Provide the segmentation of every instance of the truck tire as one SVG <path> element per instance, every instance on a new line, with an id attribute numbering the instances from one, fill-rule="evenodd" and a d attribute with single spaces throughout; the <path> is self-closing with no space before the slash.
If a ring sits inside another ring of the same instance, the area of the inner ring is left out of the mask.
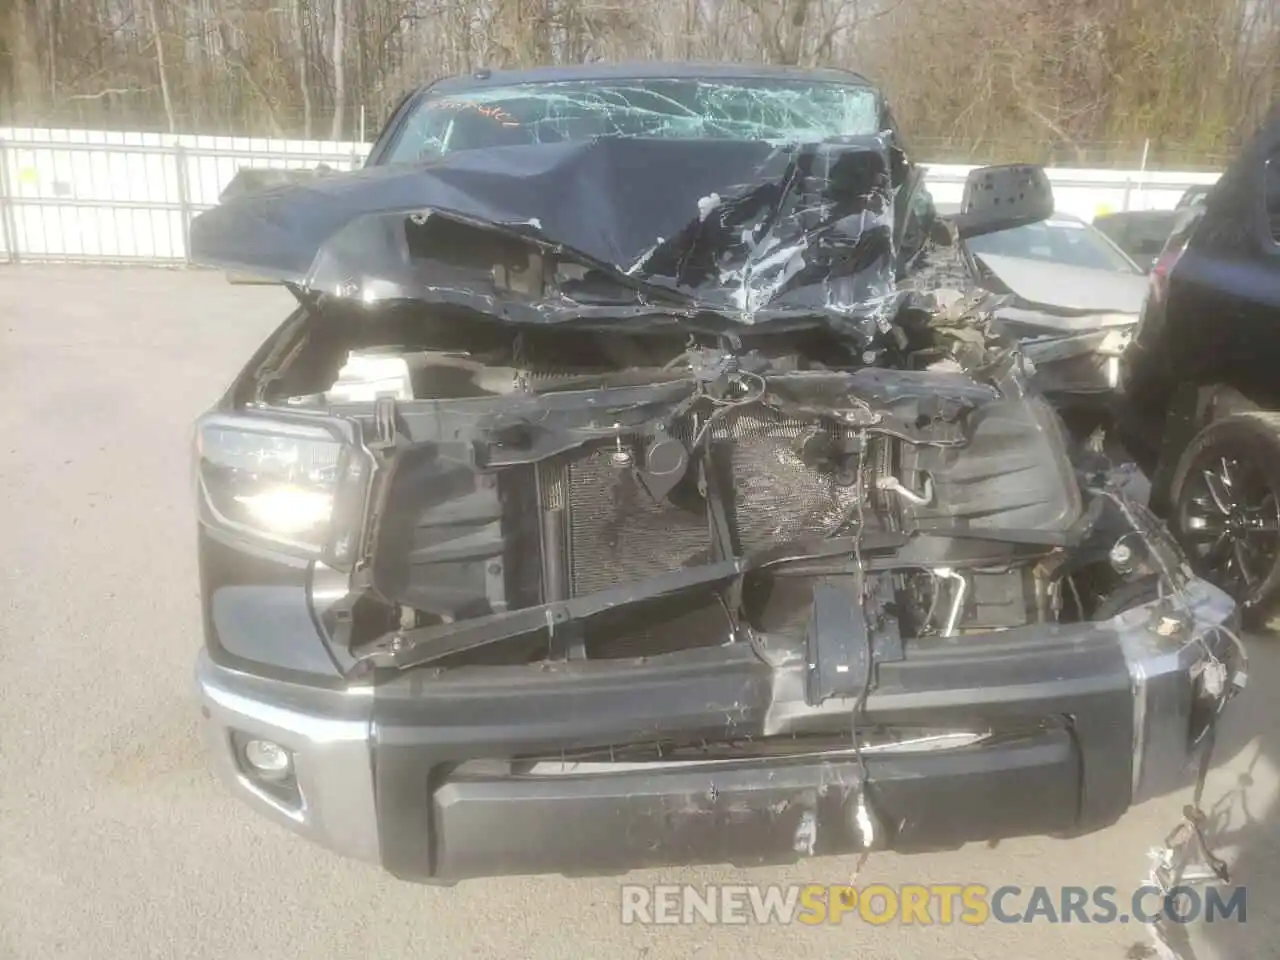
<path id="1" fill-rule="evenodd" d="M 1171 485 L 1171 525 L 1194 571 L 1232 595 L 1241 605 L 1242 618 L 1247 626 L 1261 626 L 1280 598 L 1280 413 L 1260 411 L 1232 414 L 1209 424 L 1194 437 L 1180 456 Z"/>

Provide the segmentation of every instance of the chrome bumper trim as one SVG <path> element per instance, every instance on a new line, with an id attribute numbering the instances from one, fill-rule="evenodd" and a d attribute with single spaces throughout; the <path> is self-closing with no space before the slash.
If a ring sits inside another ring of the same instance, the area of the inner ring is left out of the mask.
<path id="1" fill-rule="evenodd" d="M 375 863 L 381 862 L 375 807 L 370 744 L 372 698 L 263 679 L 215 665 L 202 649 L 195 667 L 195 681 L 202 714 L 202 733 L 213 770 L 234 794 L 265 815 L 326 848 L 351 857 Z M 242 769 L 232 744 L 232 731 L 275 741 L 291 750 L 300 802 L 291 804 L 258 785 Z"/>

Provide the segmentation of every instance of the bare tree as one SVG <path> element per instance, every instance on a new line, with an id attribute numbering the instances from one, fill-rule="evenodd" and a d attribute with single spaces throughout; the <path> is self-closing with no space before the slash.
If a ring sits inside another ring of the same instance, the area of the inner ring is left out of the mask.
<path id="1" fill-rule="evenodd" d="M 163 37 L 155 0 L 148 0 L 148 12 L 160 89 L 162 94 L 162 101 L 169 132 L 174 133 L 177 129 L 170 89 L 164 51 Z"/>
<path id="2" fill-rule="evenodd" d="M 290 14 L 293 37 L 295 66 L 298 77 L 298 82 L 303 108 L 303 136 L 309 140 L 312 135 L 313 112 L 308 53 L 308 47 L 303 29 L 302 11 L 305 0 L 290 0 Z"/>
<path id="3" fill-rule="evenodd" d="M 752 12 L 758 21 L 761 41 L 770 61 L 777 64 L 794 65 L 801 63 L 803 54 L 810 13 L 816 5 L 814 0 L 738 0 Z"/>
<path id="4" fill-rule="evenodd" d="M 910 140 L 933 160 L 1014 159 L 1132 163 L 1149 139 L 1155 163 L 1214 162 L 1280 93 L 1280 4 L 1267 0 L 651 0 L 646 6 L 612 0 L 182 0 L 0 0 L 0 122 L 222 132 L 344 136 L 354 104 L 377 123 L 406 90 L 438 76 L 477 68 L 649 58 L 749 61 L 856 68 L 886 88 Z"/>
<path id="5" fill-rule="evenodd" d="M 330 137 L 334 140 L 341 140 L 346 100 L 345 47 L 346 20 L 345 0 L 333 0 L 332 62 L 333 66 L 334 84 L 333 116 Z"/>

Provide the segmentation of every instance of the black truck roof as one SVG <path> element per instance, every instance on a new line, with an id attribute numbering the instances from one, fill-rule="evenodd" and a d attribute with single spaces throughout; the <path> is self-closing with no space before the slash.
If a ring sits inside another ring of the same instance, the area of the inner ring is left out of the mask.
<path id="1" fill-rule="evenodd" d="M 852 71 L 836 68 L 808 68 L 762 64 L 679 61 L 641 61 L 637 62 L 607 63 L 551 66 L 514 70 L 482 70 L 447 77 L 425 85 L 434 91 L 455 92 L 493 86 L 532 83 L 548 83 L 584 80 L 649 79 L 785 79 L 821 81 L 873 86 L 865 77 Z"/>

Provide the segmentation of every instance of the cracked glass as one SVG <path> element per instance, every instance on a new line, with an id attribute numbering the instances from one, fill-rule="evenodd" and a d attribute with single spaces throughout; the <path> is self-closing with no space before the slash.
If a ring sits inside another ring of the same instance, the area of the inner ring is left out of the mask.
<path id="1" fill-rule="evenodd" d="M 408 119 L 386 162 L 412 163 L 454 152 L 502 146 L 584 141 L 605 137 L 754 140 L 778 143 L 812 143 L 839 137 L 879 133 L 879 106 L 874 88 L 859 84 L 762 78 L 746 80 L 657 79 L 604 81 L 596 80 L 512 85 L 423 99 Z"/>

